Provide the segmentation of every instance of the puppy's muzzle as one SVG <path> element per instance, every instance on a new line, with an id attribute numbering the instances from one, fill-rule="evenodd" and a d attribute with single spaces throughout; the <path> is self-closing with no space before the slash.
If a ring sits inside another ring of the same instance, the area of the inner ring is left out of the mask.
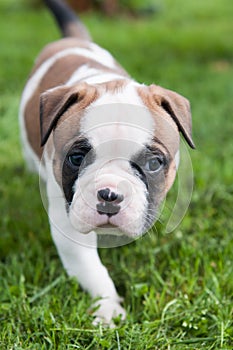
<path id="1" fill-rule="evenodd" d="M 104 215 L 104 214 L 110 217 L 117 214 L 120 210 L 122 208 L 118 205 L 124 200 L 124 196 L 111 191 L 110 190 L 109 188 L 105 188 L 107 189 L 102 189 L 97 192 L 97 198 L 99 202 L 96 206 L 97 210 L 97 211 L 100 215 Z"/>

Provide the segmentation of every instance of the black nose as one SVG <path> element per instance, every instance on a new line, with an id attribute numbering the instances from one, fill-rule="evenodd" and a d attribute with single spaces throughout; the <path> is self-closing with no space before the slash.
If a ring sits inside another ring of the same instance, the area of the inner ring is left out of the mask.
<path id="1" fill-rule="evenodd" d="M 115 202 L 117 204 L 123 201 L 124 198 L 123 195 L 119 194 L 117 194 L 114 192 L 110 191 L 109 187 L 98 191 L 97 196 L 98 200 L 100 201 L 111 202 Z"/>
<path id="2" fill-rule="evenodd" d="M 123 201 L 124 197 L 124 196 L 120 194 L 116 194 L 116 193 L 111 191 L 109 190 L 111 189 L 107 188 L 106 189 L 102 189 L 97 192 L 97 199 L 98 199 L 100 203 L 99 202 L 96 206 L 98 213 L 102 215 L 104 214 L 110 217 L 117 214 L 120 210 L 120 206 L 118 204 Z"/>

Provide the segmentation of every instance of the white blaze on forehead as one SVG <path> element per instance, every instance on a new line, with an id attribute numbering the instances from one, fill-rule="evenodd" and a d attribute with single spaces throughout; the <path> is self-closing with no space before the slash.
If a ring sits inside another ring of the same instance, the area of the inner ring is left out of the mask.
<path id="1" fill-rule="evenodd" d="M 81 122 L 81 131 L 91 142 L 96 149 L 98 146 L 101 153 L 107 155 L 108 153 L 117 157 L 128 157 L 140 150 L 142 146 L 151 141 L 154 134 L 154 122 L 152 116 L 147 108 L 143 105 L 136 92 L 135 88 L 136 84 L 132 83 L 127 85 L 118 92 L 107 92 L 92 104 L 88 109 Z"/>

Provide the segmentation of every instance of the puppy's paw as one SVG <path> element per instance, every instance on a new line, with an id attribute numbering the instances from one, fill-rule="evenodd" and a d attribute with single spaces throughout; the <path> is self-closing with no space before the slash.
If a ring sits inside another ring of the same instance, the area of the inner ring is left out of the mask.
<path id="1" fill-rule="evenodd" d="M 115 325 L 114 319 L 121 320 L 125 320 L 126 316 L 126 312 L 122 306 L 120 305 L 119 301 L 113 300 L 114 299 L 105 298 L 107 299 L 102 299 L 98 300 L 93 306 L 98 309 L 96 309 L 93 314 L 94 318 L 93 325 L 97 325 L 100 323 L 111 328 L 114 328 L 116 324 Z"/>

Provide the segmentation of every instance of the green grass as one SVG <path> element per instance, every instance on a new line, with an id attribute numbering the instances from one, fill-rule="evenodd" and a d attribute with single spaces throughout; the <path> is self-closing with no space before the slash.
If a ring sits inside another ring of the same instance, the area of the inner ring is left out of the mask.
<path id="1" fill-rule="evenodd" d="M 1 49 L 0 54 L 0 214 L 0 271 L 0 349 L 108 349 L 134 350 L 149 349 L 178 349 L 233 349 L 233 242 L 232 238 L 233 226 L 232 212 L 233 206 L 233 124 L 232 120 L 233 112 L 233 41 L 232 0 L 158 1 L 160 10 L 154 18 L 144 19 L 108 19 L 92 14 L 85 16 L 85 20 L 96 42 L 110 50 L 136 80 L 147 83 L 156 83 L 179 92 L 189 98 L 192 105 L 194 135 L 197 151 L 190 151 L 195 178 L 192 202 L 184 219 L 178 228 L 169 235 L 165 233 L 165 226 L 159 223 L 151 234 L 125 247 L 113 249 L 101 249 L 100 253 L 114 280 L 120 293 L 125 296 L 124 304 L 128 311 L 127 321 L 113 330 L 92 327 L 92 317 L 85 311 L 91 306 L 91 301 L 74 280 L 67 277 L 62 267 L 51 239 L 46 215 L 41 202 L 37 176 L 27 173 L 21 154 L 17 121 L 18 105 L 21 92 L 36 55 L 47 42 L 59 38 L 59 34 L 49 14 L 43 8 L 35 11 L 21 5 L 21 0 L 0 0 L 1 21 L 0 26 Z M 176 195 L 172 191 L 167 203 Z"/>

